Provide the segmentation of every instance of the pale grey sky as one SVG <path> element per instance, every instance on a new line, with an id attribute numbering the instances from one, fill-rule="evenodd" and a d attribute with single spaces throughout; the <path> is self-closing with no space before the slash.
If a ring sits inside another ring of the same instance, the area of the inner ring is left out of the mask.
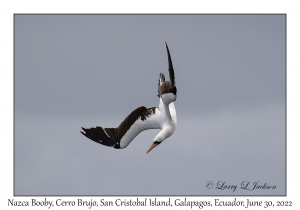
<path id="1" fill-rule="evenodd" d="M 286 15 L 15 15 L 14 20 L 15 49 L 14 53 L 15 153 L 15 195 L 284 195 L 286 186 L 285 167 L 285 133 Z M 157 87 L 159 72 L 168 75 L 165 41 L 168 43 L 174 66 L 178 93 L 175 104 L 178 117 L 177 131 L 149 154 L 145 154 L 158 130 L 144 131 L 126 149 L 118 150 L 94 143 L 80 134 L 80 128 L 93 126 L 116 127 L 134 109 L 142 105 L 149 107 L 158 106 Z M 255 182 L 262 184 L 275 185 L 277 189 L 245 190 L 238 188 L 235 192 L 214 188 L 221 180 L 226 185 L 240 185 L 244 181 L 249 181 L 251 185 Z M 210 181 L 215 184 L 213 189 L 207 189 L 205 184 Z"/>

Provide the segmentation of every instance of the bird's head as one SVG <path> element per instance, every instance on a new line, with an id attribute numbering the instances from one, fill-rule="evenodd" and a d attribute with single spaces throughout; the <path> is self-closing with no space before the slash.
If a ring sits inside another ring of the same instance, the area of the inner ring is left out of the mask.
<path id="1" fill-rule="evenodd" d="M 149 149 L 147 150 L 146 155 L 148 153 L 154 148 L 162 142 L 160 141 L 161 142 L 157 141 L 154 141 L 151 145 Z"/>
<path id="2" fill-rule="evenodd" d="M 153 142 L 150 147 L 147 151 L 148 154 L 152 149 L 153 149 L 160 144 L 165 140 L 172 135 L 175 130 L 176 126 L 176 123 L 172 125 L 167 127 L 163 128 L 159 134 L 154 138 Z"/>

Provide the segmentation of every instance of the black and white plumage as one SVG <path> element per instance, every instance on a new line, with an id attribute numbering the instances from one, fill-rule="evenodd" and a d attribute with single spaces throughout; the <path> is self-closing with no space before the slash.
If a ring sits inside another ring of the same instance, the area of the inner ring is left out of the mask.
<path id="1" fill-rule="evenodd" d="M 171 136 L 174 132 L 176 128 L 177 121 L 176 116 L 176 112 L 174 104 L 175 100 L 176 102 L 177 91 L 175 82 L 175 78 L 173 66 L 169 50 L 167 43 L 166 44 L 166 48 L 167 50 L 170 81 L 165 81 L 165 76 L 161 72 L 159 76 L 158 89 L 158 96 L 160 99 L 158 108 L 154 107 L 150 108 L 147 108 L 143 106 L 139 107 L 130 113 L 120 125 L 116 128 L 103 128 L 99 126 L 91 128 L 82 128 L 84 132 L 81 131 L 81 133 L 90 139 L 98 143 L 118 149 L 122 148 L 126 148 L 135 137 L 141 132 L 145 130 L 152 129 L 161 129 L 161 130 L 154 139 L 152 144 L 148 150 L 147 153 L 151 151 L 155 147 L 167 138 Z"/>

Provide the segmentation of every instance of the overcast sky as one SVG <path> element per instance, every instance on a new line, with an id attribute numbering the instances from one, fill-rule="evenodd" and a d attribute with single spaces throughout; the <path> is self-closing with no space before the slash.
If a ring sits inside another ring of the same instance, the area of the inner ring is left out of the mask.
<path id="1" fill-rule="evenodd" d="M 15 195 L 284 195 L 286 188 L 285 130 L 286 16 L 282 15 L 14 15 L 14 47 L 15 159 Z M 126 149 L 118 150 L 92 142 L 80 133 L 81 127 L 116 127 L 134 109 L 142 105 L 149 107 L 158 106 L 157 87 L 159 72 L 164 73 L 168 77 L 167 54 L 164 41 L 168 43 L 175 71 L 177 90 L 177 129 L 173 135 L 149 153 L 145 154 L 159 130 L 146 131 L 137 136 Z M 243 181 L 265 185 L 276 186 L 276 189 L 244 190 L 239 188 Z M 215 189 L 218 184 L 239 186 L 235 191 Z M 214 183 L 213 189 L 205 188 L 209 181 Z"/>

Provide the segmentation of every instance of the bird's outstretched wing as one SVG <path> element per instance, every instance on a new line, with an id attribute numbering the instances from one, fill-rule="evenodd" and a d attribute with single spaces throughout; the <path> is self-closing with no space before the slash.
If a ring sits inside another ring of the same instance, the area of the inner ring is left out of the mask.
<path id="1" fill-rule="evenodd" d="M 173 66 L 171 57 L 167 43 L 166 42 L 166 46 L 168 55 L 168 69 L 171 83 L 172 87 L 176 85 L 175 82 L 175 76 Z"/>
<path id="2" fill-rule="evenodd" d="M 169 50 L 167 43 L 166 44 L 167 51 L 168 57 L 168 68 L 170 79 L 169 81 L 165 81 L 165 77 L 164 74 L 160 73 L 158 87 L 158 97 L 162 97 L 160 96 L 166 93 L 172 93 L 176 95 L 177 90 L 176 87 L 175 76 L 172 61 Z"/>
<path id="3" fill-rule="evenodd" d="M 156 107 L 149 108 L 142 106 L 131 112 L 117 128 L 103 128 L 99 126 L 90 128 L 82 128 L 84 132 L 80 131 L 83 135 L 92 140 L 103 145 L 113 147 L 117 149 L 121 148 L 125 148 L 138 134 L 144 130 L 151 129 L 155 129 L 160 128 L 159 119 L 158 119 L 160 114 L 158 109 L 154 108 Z"/>

